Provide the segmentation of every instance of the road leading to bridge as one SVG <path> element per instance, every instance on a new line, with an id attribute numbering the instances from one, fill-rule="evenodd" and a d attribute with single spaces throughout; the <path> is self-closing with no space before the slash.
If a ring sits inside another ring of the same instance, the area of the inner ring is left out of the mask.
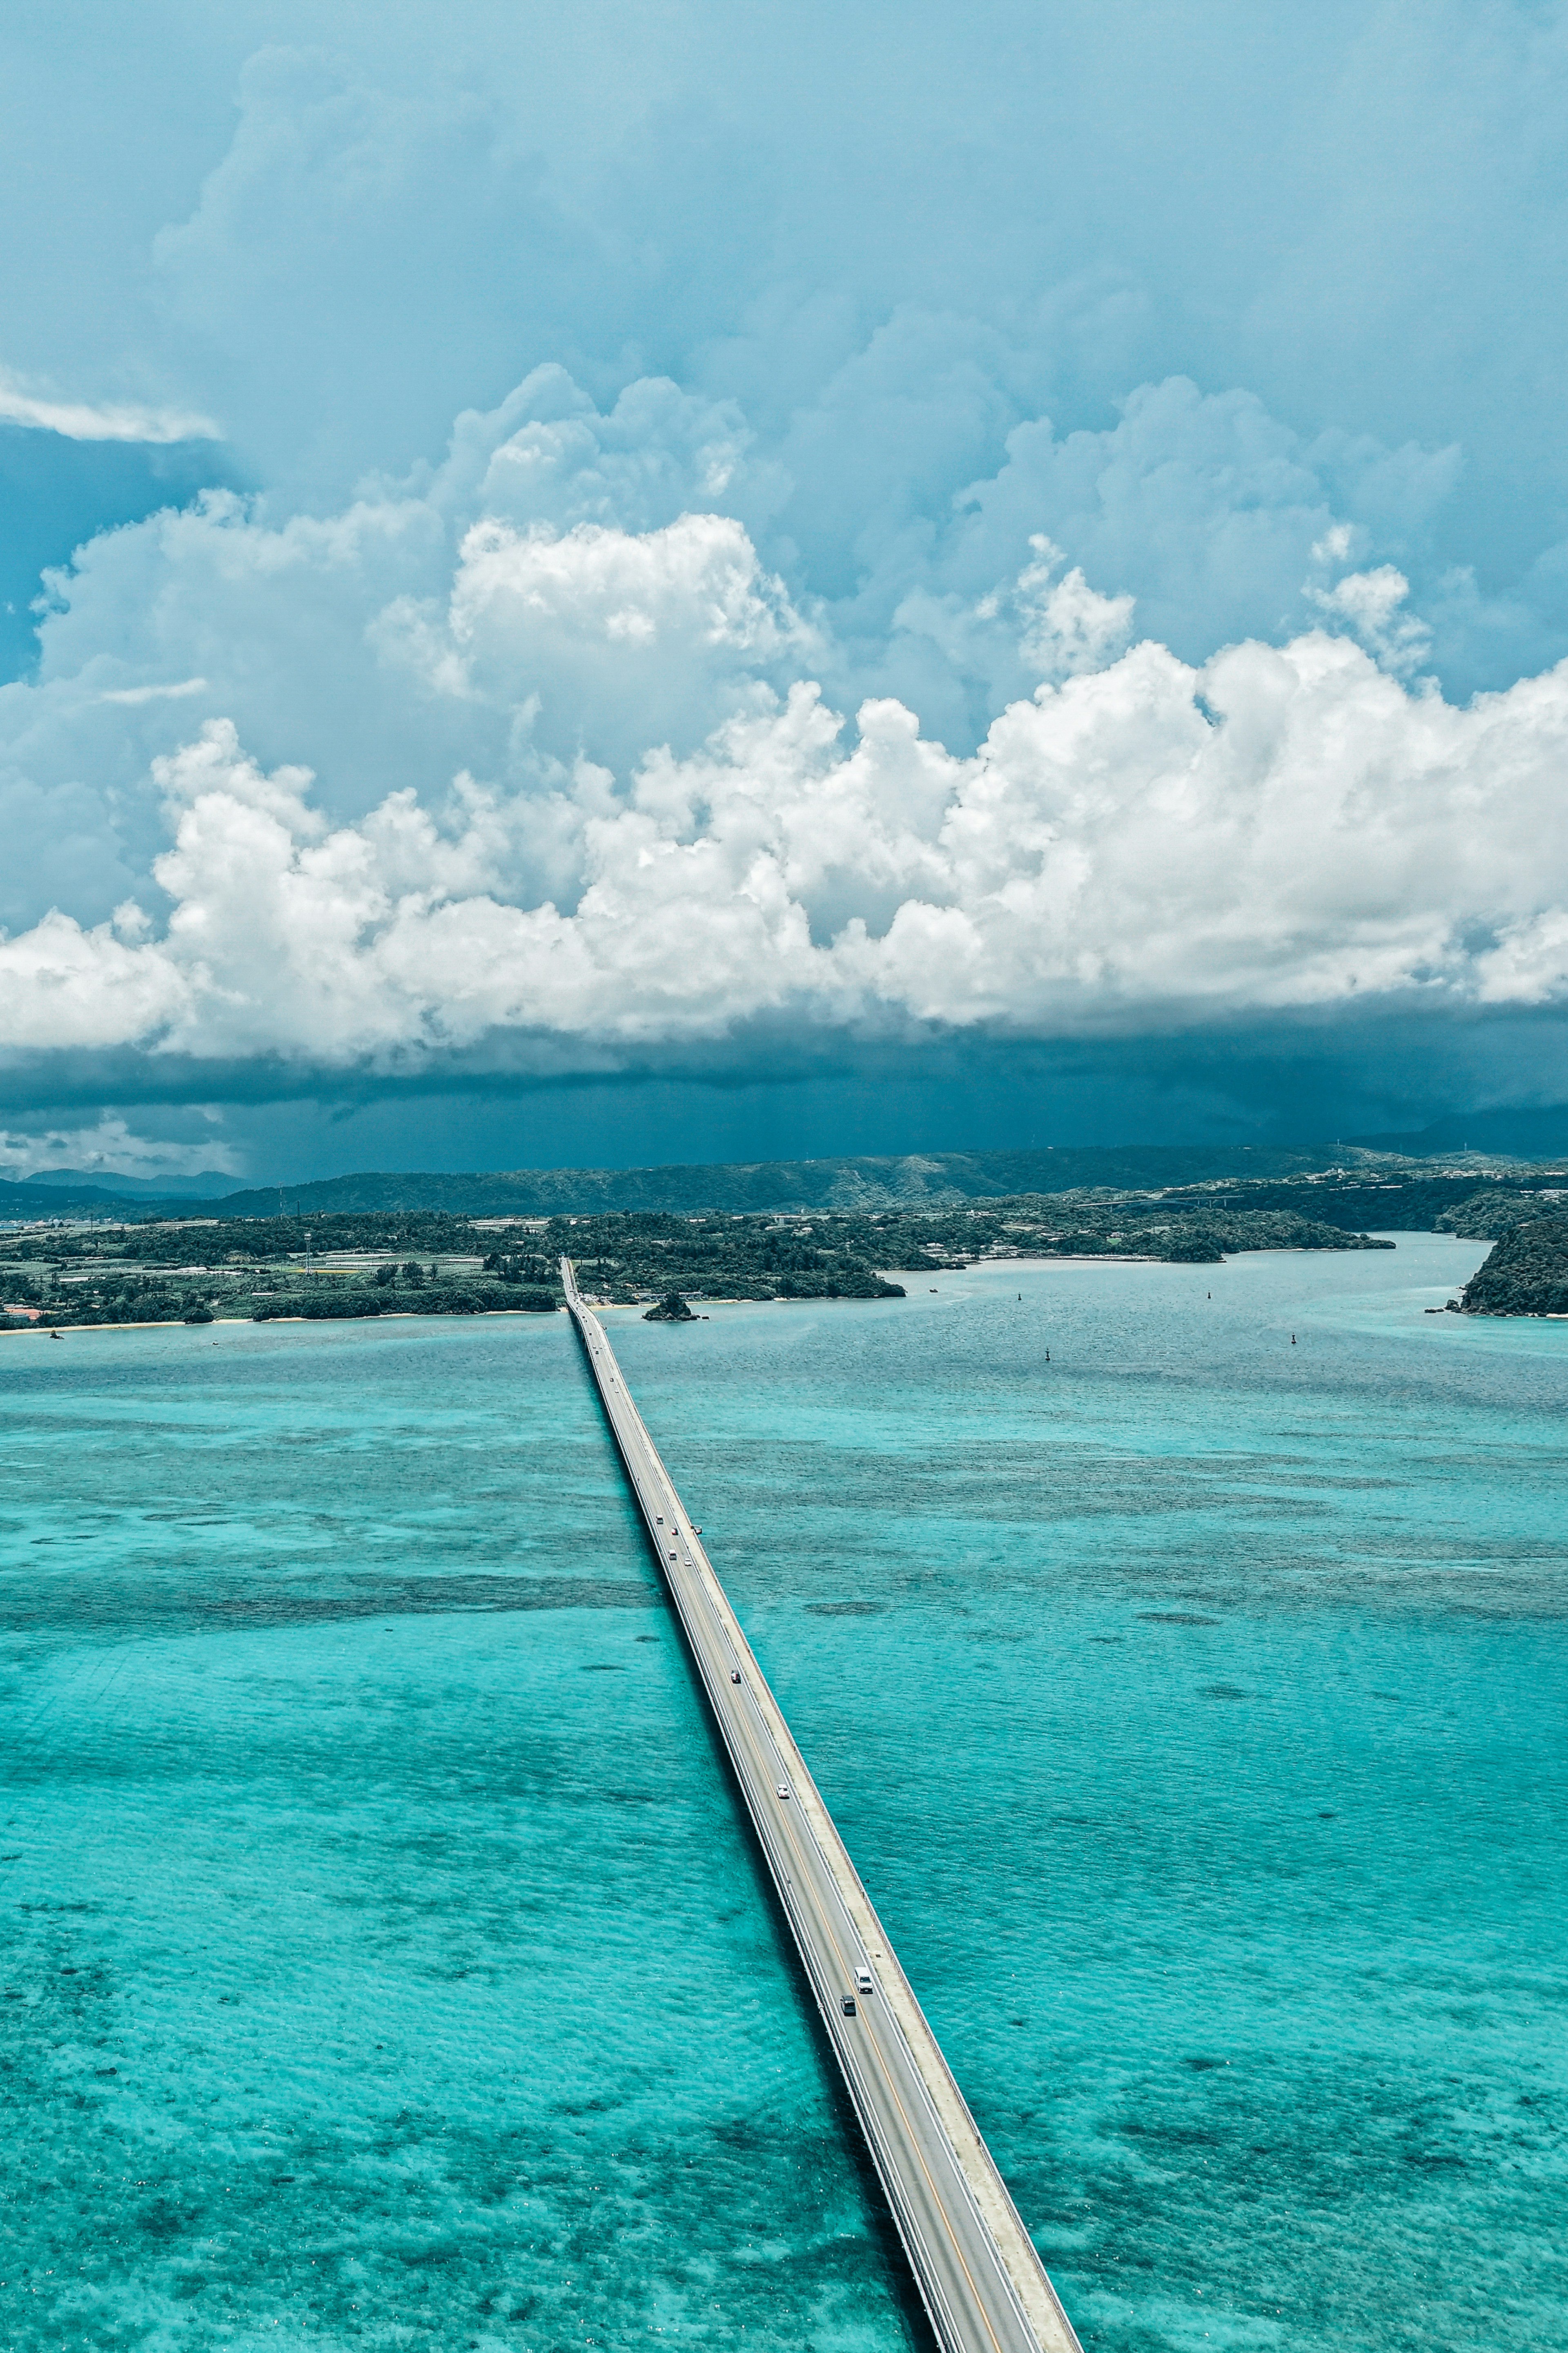
<path id="1" fill-rule="evenodd" d="M 1076 2337 L 675 1489 L 632 1400 L 600 1322 L 579 1296 L 570 1259 L 562 1260 L 564 1288 L 601 1398 L 934 2330 L 944 2353 L 1080 2353 Z"/>

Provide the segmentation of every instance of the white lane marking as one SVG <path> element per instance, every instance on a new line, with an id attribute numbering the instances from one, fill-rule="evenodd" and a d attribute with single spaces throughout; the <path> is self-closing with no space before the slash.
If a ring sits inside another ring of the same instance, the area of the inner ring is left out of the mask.
<path id="1" fill-rule="evenodd" d="M 775 1818 L 795 1856 L 797 1872 L 801 1867 L 803 1844 L 809 1842 L 811 1853 L 805 1856 L 816 1922 L 816 1943 L 826 1945 L 840 1977 L 850 1970 L 832 1910 L 835 1902 L 845 1914 L 845 1925 L 856 1947 L 861 1943 L 846 1908 L 827 1858 L 822 1852 L 814 1825 L 798 1812 L 787 1817 L 781 1812 Z M 903 2125 L 908 2148 L 924 2179 L 932 2206 L 944 2227 L 948 2242 L 967 2283 L 979 2316 L 997 2353 L 1004 2351 L 992 2324 L 984 2301 L 961 2244 L 953 2215 L 925 2159 L 919 2134 L 899 2092 L 879 2037 L 874 2031 L 868 2038 L 885 2087 Z M 988 2253 L 992 2253 L 1005 2300 L 1014 2306 L 1015 2316 L 1023 2319 L 1013 2294 L 973 2203 L 968 2184 L 939 2119 L 931 2111 L 928 2092 L 924 2102 L 939 2143 L 947 2157 L 962 2202 Z M 773 1728 L 763 1720 L 758 1702 L 752 1702 L 755 1729 L 762 1732 L 775 1755 L 779 1752 Z M 854 2051 L 830 2011 L 826 2012 L 830 2031 L 852 2058 Z M 919 2083 L 919 2072 L 900 2037 L 907 2063 Z M 819 1953 L 818 1968 L 825 1983 L 831 1978 Z M 708 1640 L 712 1641 L 720 1629 L 710 1628 Z M 753 1746 L 752 1764 L 762 1763 Z M 824 1903 L 825 1891 L 831 1900 Z"/>
<path id="2" fill-rule="evenodd" d="M 1029 2341 L 1039 2342 L 1020 2305 L 1005 2265 L 978 2210 L 973 2191 L 898 2020 L 890 2020 L 891 2030 L 898 2035 L 898 2045 L 921 2093 L 932 2137 L 942 2150 L 954 2175 L 963 2210 L 968 2212 L 996 2270 L 1004 2298 Z M 952 2253 L 967 2283 L 983 2326 L 997 2353 L 1004 2352 L 959 2240 L 952 2216 L 931 2173 L 912 2121 L 896 2085 L 879 2041 L 874 2033 L 870 2038 L 878 2069 L 902 2125 L 910 2151 L 926 2184 L 931 2202 L 944 2229 Z M 711 1667 L 721 1635 L 733 1651 L 733 1640 L 738 1639 L 749 1656 L 749 1648 L 710 1566 L 702 1561 L 709 1573 L 705 1582 L 689 1555 L 683 1564 L 692 1574 L 695 1589 L 688 1598 L 694 1620 L 708 1619 L 708 1625 L 692 1624 L 693 1638 L 707 1654 L 704 1663 Z M 627 1435 L 642 1461 L 642 1477 L 627 1461 L 646 1515 L 663 1526 L 642 1492 L 646 1481 L 647 1488 L 666 1490 L 668 1509 L 679 1504 L 635 1405 L 623 1388 L 619 1401 L 605 1400 L 612 1422 L 626 1455 Z M 828 1856 L 823 1852 L 813 1823 L 802 1823 L 814 1854 L 816 1868 L 807 1871 L 811 1883 L 811 1907 L 816 1917 L 818 1943 L 826 1943 L 841 1972 L 847 1966 L 832 1916 L 832 1905 L 824 1905 L 824 1888 L 843 1913 L 848 1931 L 858 1947 L 861 1942 Z M 756 1693 L 749 1692 L 753 1715 L 752 1765 L 762 1762 L 755 1753 L 754 1734 L 763 1734 L 771 1751 L 783 1761 L 776 1733 L 763 1713 Z M 830 2031 L 852 2068 L 855 2055 L 830 2013 L 825 2010 Z M 924 2245 L 925 2240 L 900 2185 L 900 2193 L 909 2224 Z M 775 1810 L 770 1819 L 780 1828 L 800 1815 L 786 1816 Z M 816 1971 L 826 1982 L 827 1975 L 820 1953 L 815 1954 Z M 780 1858 L 779 1875 L 784 1886 L 795 1892 Z M 933 2279 L 930 2284 L 947 2311 L 947 2299 Z M 798 1847 L 793 1832 L 786 1833 L 790 1846 Z M 736 1716 L 732 1702 L 726 1713 Z M 737 1733 L 746 1728 L 736 1719 Z M 689 1611 L 683 1608 L 679 1613 L 685 1621 Z M 796 1867 L 800 1869 L 801 1857 L 797 1850 Z M 584 1313 L 578 1322 L 592 1320 Z"/>

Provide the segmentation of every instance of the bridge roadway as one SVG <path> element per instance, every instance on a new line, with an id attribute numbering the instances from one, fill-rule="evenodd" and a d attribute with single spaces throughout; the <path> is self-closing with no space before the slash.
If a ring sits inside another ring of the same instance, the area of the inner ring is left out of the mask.
<path id="1" fill-rule="evenodd" d="M 1081 2353 L 1076 2337 L 694 1529 L 634 1404 L 601 1324 L 579 1295 L 571 1260 L 561 1261 L 565 1294 L 613 1431 L 936 2336 L 944 2353 Z"/>

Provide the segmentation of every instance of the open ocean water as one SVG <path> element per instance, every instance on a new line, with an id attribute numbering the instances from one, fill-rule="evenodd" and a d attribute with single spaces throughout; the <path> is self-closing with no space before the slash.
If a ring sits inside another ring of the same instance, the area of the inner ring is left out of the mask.
<path id="1" fill-rule="evenodd" d="M 1485 1249 L 1408 1235 L 1393 1254 L 1244 1257 L 1218 1269 L 1087 1265 L 914 1277 L 906 1303 L 735 1307 L 687 1328 L 607 1318 L 629 1378 L 1087 2348 L 1505 2351 L 1568 2346 L 1565 1746 L 1568 1325 L 1428 1318 Z M 925 2342 L 888 2226 L 749 1845 L 565 1319 L 90 1333 L 0 1340 L 2 2052 L 1 2315 L 6 2348 L 407 2348 L 413 2353 L 658 2344 L 874 2353 Z"/>

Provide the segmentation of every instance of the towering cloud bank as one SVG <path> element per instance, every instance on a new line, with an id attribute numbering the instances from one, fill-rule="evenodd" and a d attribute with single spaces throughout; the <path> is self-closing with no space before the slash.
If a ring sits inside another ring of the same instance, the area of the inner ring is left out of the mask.
<path id="1" fill-rule="evenodd" d="M 559 16 L 468 0 L 443 17 L 268 13 L 169 11 L 166 40 L 106 25 L 91 57 L 23 30 L 0 94 L 16 169 L 0 190 L 5 343 L 0 353 L 0 649 L 17 674 L 0 686 L 0 1102 L 66 1138 L 132 1103 L 196 1151 L 188 1105 L 538 1096 L 509 1075 L 681 1072 L 732 1082 L 758 1073 L 1125 1069 L 1226 1061 L 1241 1122 L 1300 1099 L 1304 1064 L 1363 1126 L 1486 1092 L 1561 1091 L 1568 889 L 1560 780 L 1568 626 L 1568 473 L 1556 406 L 1566 314 L 1536 295 L 1559 277 L 1568 210 L 1550 172 L 1568 86 L 1563 27 L 1538 8 L 1317 11 L 1310 28 L 1219 0 L 1194 25 L 1142 0 L 987 1 L 977 10 L 784 12 L 755 21 L 704 0 Z"/>
<path id="2" fill-rule="evenodd" d="M 0 948 L 0 1027 L 13 1053 L 107 1050 L 410 1071 L 452 1057 L 552 1069 L 618 1061 L 773 1024 L 886 1037 L 936 1028 L 1080 1037 L 1344 1003 L 1540 1006 L 1568 991 L 1567 667 L 1456 708 L 1418 674 L 1427 640 L 1392 565 L 1355 570 L 1356 528 L 1315 513 L 1304 628 L 1278 647 L 1247 639 L 1194 667 L 1138 630 L 1135 600 L 1114 578 L 1097 586 L 1041 532 L 999 533 L 994 516 L 1041 455 L 1016 441 L 1002 477 L 966 500 L 878 634 L 856 636 L 843 607 L 793 599 L 747 526 L 778 493 L 735 412 L 659 383 L 633 385 L 608 417 L 550 368 L 492 414 L 461 418 L 445 465 L 411 483 L 369 489 L 339 513 L 271 521 L 230 493 L 93 542 L 57 588 L 38 681 L 0 691 L 15 922 Z M 886 677 L 910 644 L 931 655 L 919 681 L 939 710 L 958 685 L 991 705 L 977 744 L 935 742 Z"/>
<path id="3" fill-rule="evenodd" d="M 132 1045 L 215 1058 L 262 1054 L 396 1068 L 505 1035 L 626 1050 L 724 1035 L 764 1016 L 882 1032 L 925 1023 L 1073 1033 L 1373 997 L 1533 1006 L 1568 993 L 1568 667 L 1461 711 L 1391 679 L 1346 639 L 1314 632 L 1277 649 L 1247 643 L 1194 671 L 1152 643 L 1009 706 L 970 758 L 923 741 L 911 712 L 889 699 L 862 705 L 853 743 L 812 683 L 759 691 L 690 755 L 651 750 L 624 783 L 584 759 L 545 788 L 509 792 L 463 776 L 432 805 L 403 787 L 353 823 L 331 825 L 311 803 L 308 770 L 259 768 L 224 718 L 153 766 L 174 837 L 153 868 L 170 911 L 157 921 L 133 899 L 91 929 L 58 912 L 0 947 L 0 1020 L 11 1042 L 37 1050 Z M 564 608 L 584 614 L 582 661 L 604 640 L 657 652 L 668 620 L 688 649 L 781 632 L 732 533 L 696 517 L 658 538 L 525 543 L 489 534 L 467 553 L 453 610 L 485 621 L 454 628 L 430 669 L 442 691 L 468 694 L 480 638 L 496 668 Z M 519 878 L 549 870 L 570 879 L 547 898 L 519 896 Z"/>

